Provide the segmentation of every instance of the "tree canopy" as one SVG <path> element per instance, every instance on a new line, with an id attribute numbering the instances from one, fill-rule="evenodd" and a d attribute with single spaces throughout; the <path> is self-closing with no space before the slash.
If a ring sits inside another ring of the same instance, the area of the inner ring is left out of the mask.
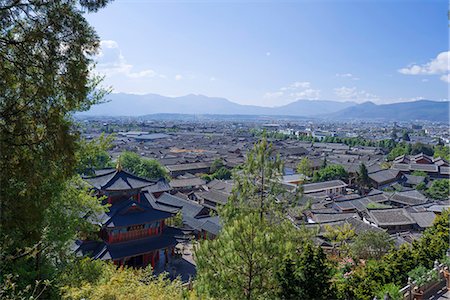
<path id="1" fill-rule="evenodd" d="M 124 151 L 126 152 L 122 152 L 119 158 L 122 168 L 138 176 L 146 178 L 151 179 L 169 178 L 167 170 L 157 161 L 153 159 L 148 159 L 142 157 L 136 153 L 128 151 Z"/>
<path id="2" fill-rule="evenodd" d="M 348 174 L 345 170 L 341 165 L 329 165 L 324 168 L 314 173 L 313 177 L 313 181 L 315 182 L 319 182 L 333 180 L 338 179 L 343 180 L 347 180 L 348 178 Z"/>
<path id="3" fill-rule="evenodd" d="M 426 192 L 429 197 L 433 199 L 440 200 L 446 200 L 449 198 L 450 192 L 450 180 L 448 179 L 442 179 L 438 180 L 434 180 L 431 185 Z"/>

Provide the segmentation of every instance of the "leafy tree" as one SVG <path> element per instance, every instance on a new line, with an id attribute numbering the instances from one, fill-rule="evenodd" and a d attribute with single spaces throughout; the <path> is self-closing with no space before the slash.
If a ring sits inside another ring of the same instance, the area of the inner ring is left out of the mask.
<path id="1" fill-rule="evenodd" d="M 395 141 L 395 139 L 396 141 L 398 137 L 397 134 L 397 130 L 396 128 L 392 128 L 394 129 L 392 130 L 390 138 Z"/>
<path id="2" fill-rule="evenodd" d="M 157 161 L 153 159 L 142 158 L 141 156 L 133 152 L 126 151 L 122 152 L 119 159 L 122 167 L 123 168 L 136 175 L 142 177 L 152 179 L 168 178 L 168 173 L 166 169 Z"/>
<path id="3" fill-rule="evenodd" d="M 332 269 L 322 248 L 310 244 L 312 243 L 305 243 L 299 254 L 292 257 L 288 257 L 283 261 L 281 270 L 276 273 L 277 279 L 280 283 L 278 298 L 283 299 L 328 299 L 332 298 L 332 292 L 330 283 L 332 276 Z"/>
<path id="4" fill-rule="evenodd" d="M 297 172 L 306 176 L 312 176 L 312 164 L 309 158 L 304 156 L 297 166 Z"/>
<path id="5" fill-rule="evenodd" d="M 90 141 L 84 140 L 84 139 L 80 141 L 80 148 L 77 152 L 78 161 L 77 170 L 78 174 L 92 175 L 96 169 L 100 169 L 112 166 L 111 158 L 108 152 L 112 145 L 113 135 L 105 136 L 103 133 L 99 138 Z"/>
<path id="6" fill-rule="evenodd" d="M 226 180 L 230 179 L 232 175 L 231 171 L 224 167 L 221 167 L 220 169 L 216 171 L 213 175 L 214 178 L 219 179 Z"/>
<path id="7" fill-rule="evenodd" d="M 367 168 L 364 163 L 361 163 L 359 168 L 358 175 L 358 183 L 361 187 L 365 188 L 369 188 L 370 186 L 370 179 L 369 177 Z"/>
<path id="8" fill-rule="evenodd" d="M 410 139 L 409 135 L 407 131 L 403 131 L 402 140 L 405 141 L 410 141 Z"/>
<path id="9" fill-rule="evenodd" d="M 337 246 L 338 252 L 339 257 L 342 252 L 347 253 L 348 251 L 348 242 L 355 236 L 355 232 L 353 227 L 349 223 L 345 223 L 340 226 L 335 226 L 325 225 L 325 231 L 324 236 L 332 242 L 333 248 L 333 253 Z"/>
<path id="10" fill-rule="evenodd" d="M 423 171 L 416 171 L 418 170 L 414 171 L 411 173 L 411 175 L 416 176 L 418 176 L 427 177 L 427 173 Z"/>
<path id="11" fill-rule="evenodd" d="M 293 244 L 289 242 L 287 226 L 293 226 L 289 224 L 274 226 L 265 218 L 260 218 L 259 212 L 253 211 L 245 215 L 240 215 L 227 222 L 216 239 L 203 241 L 195 251 L 197 267 L 196 287 L 199 293 L 206 298 L 229 299 L 274 299 L 277 291 L 277 282 L 274 276 L 284 254 L 288 251 L 294 251 Z"/>
<path id="12" fill-rule="evenodd" d="M 197 266 L 197 291 L 206 298 L 249 299 L 260 299 L 275 298 L 279 286 L 275 276 L 286 254 L 295 251 L 294 245 L 298 243 L 300 232 L 295 230 L 292 224 L 286 220 L 284 214 L 287 203 L 278 200 L 283 191 L 278 179 L 282 172 L 282 166 L 279 157 L 273 157 L 272 145 L 268 144 L 266 139 L 262 139 L 247 155 L 247 159 L 241 170 L 233 175 L 235 182 L 232 194 L 225 206 L 219 208 L 219 215 L 223 223 L 223 227 L 216 239 L 203 241 L 195 251 Z"/>
<path id="13" fill-rule="evenodd" d="M 338 165 L 328 165 L 328 166 L 314 173 L 313 180 L 315 182 L 319 182 L 333 180 L 338 179 L 343 180 L 347 180 L 348 178 L 348 174 L 342 166 Z"/>
<path id="14" fill-rule="evenodd" d="M 325 157 L 322 163 L 321 168 L 322 169 L 326 168 L 328 165 L 327 161 L 327 157 Z"/>
<path id="15" fill-rule="evenodd" d="M 206 181 L 207 182 L 209 182 L 213 180 L 214 178 L 211 176 L 213 175 L 203 174 L 199 177 L 202 179 Z"/>
<path id="16" fill-rule="evenodd" d="M 229 199 L 230 205 L 225 207 L 221 214 L 225 222 L 239 214 L 245 214 L 249 211 L 258 211 L 261 220 L 268 214 L 281 214 L 287 203 L 284 196 L 286 191 L 280 183 L 279 178 L 283 172 L 283 167 L 281 159 L 277 156 L 274 157 L 274 151 L 271 144 L 270 145 L 264 137 L 259 143 L 255 144 L 254 148 L 248 153 L 246 161 L 241 170 L 234 175 L 234 185 L 232 194 Z M 277 221 L 273 217 L 272 221 Z"/>
<path id="17" fill-rule="evenodd" d="M 434 180 L 431 185 L 429 189 L 427 190 L 427 194 L 430 198 L 438 200 L 446 200 L 449 198 L 450 188 L 450 180 L 448 179 L 442 179 L 440 180 Z"/>
<path id="18" fill-rule="evenodd" d="M 425 183 L 423 182 L 419 183 L 416 187 L 416 190 L 421 191 L 425 191 L 426 189 L 427 188 Z"/>
<path id="19" fill-rule="evenodd" d="M 54 222 L 57 218 L 50 209 L 58 209 L 70 224 L 72 212 L 64 212 L 64 208 L 75 209 L 80 198 L 71 199 L 67 197 L 68 182 L 74 177 L 78 161 L 75 153 L 79 147 L 78 136 L 71 117 L 75 111 L 87 110 L 93 104 L 100 102 L 105 92 L 99 85 L 100 79 L 89 75 L 93 65 L 91 57 L 98 49 L 99 39 L 84 17 L 83 13 L 96 11 L 106 5 L 107 0 L 91 1 L 7 1 L 0 2 L 0 152 L 2 156 L 0 163 L 1 172 L 0 179 L 0 244 L 2 260 L 0 267 L 1 281 L 12 273 L 11 281 L 19 276 L 15 286 L 22 291 L 36 280 L 41 282 L 51 277 L 55 268 L 55 263 L 50 263 L 50 257 L 56 255 L 57 245 L 63 244 L 63 239 L 73 234 L 73 227 L 69 225 L 66 229 Z M 42 297 L 49 298 L 48 289 Z"/>
<path id="20" fill-rule="evenodd" d="M 435 158 L 440 157 L 448 161 L 450 160 L 450 146 L 438 145 L 434 147 L 434 156 Z"/>
<path id="21" fill-rule="evenodd" d="M 89 299 L 93 300 L 114 299 L 134 299 L 138 300 L 151 299 L 183 299 L 183 291 L 181 281 L 177 279 L 171 282 L 164 274 L 157 277 L 153 277 L 151 269 L 135 269 L 124 267 L 118 268 L 111 263 L 85 258 L 74 262 L 60 278 L 60 289 L 64 299 Z"/>
<path id="22" fill-rule="evenodd" d="M 367 259 L 371 258 L 375 259 L 379 259 L 392 248 L 393 242 L 390 237 L 390 235 L 383 231 L 367 231 L 358 235 L 351 246 L 351 251 L 353 255 L 360 259 Z"/>
<path id="23" fill-rule="evenodd" d="M 377 299 L 385 299 L 386 294 L 391 300 L 401 300 L 404 298 L 403 297 L 398 286 L 392 283 L 390 283 L 385 285 L 384 285 L 378 293 L 377 291 L 376 297 L 377 295 Z"/>
<path id="24" fill-rule="evenodd" d="M 210 167 L 210 172 L 211 174 L 216 172 L 220 169 L 224 167 L 225 167 L 225 165 L 222 159 L 218 158 L 212 162 L 212 163 Z"/>
<path id="25" fill-rule="evenodd" d="M 409 146 L 410 147 L 411 147 L 410 144 L 403 143 L 399 143 L 391 150 L 387 157 L 388 160 L 391 161 L 395 159 L 397 157 L 402 155 L 406 155 L 410 154 Z"/>
<path id="26" fill-rule="evenodd" d="M 410 154 L 414 155 L 418 154 L 423 153 L 427 155 L 432 156 L 434 155 L 434 151 L 432 147 L 428 145 L 426 145 L 422 143 L 416 143 L 412 146 Z"/>

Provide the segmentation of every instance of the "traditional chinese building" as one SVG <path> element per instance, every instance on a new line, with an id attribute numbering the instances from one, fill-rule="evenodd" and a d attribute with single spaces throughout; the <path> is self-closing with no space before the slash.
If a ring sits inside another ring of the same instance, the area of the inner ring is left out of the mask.
<path id="1" fill-rule="evenodd" d="M 126 265 L 136 267 L 144 267 L 151 264 L 153 268 L 159 264 L 168 263 L 174 253 L 174 248 L 182 234 L 181 230 L 167 225 L 177 212 L 176 208 L 170 211 L 160 209 L 150 200 L 158 197 L 169 188 L 164 180 L 152 181 L 138 177 L 123 170 L 119 166 L 115 169 L 105 169 L 96 172 L 95 176 L 84 178 L 93 188 L 99 197 L 105 197 L 104 202 L 110 204 L 109 211 L 95 218 L 100 226 L 99 236 L 101 240 L 93 241 L 77 241 L 75 252 L 80 255 L 88 255 L 96 259 L 111 260 L 117 265 Z"/>

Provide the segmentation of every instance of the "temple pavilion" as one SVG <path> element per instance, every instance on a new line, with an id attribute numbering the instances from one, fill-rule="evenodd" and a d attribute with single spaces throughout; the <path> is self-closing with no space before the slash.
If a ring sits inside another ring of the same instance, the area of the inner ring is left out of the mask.
<path id="1" fill-rule="evenodd" d="M 92 219 L 100 225 L 99 240 L 76 241 L 75 252 L 79 255 L 89 255 L 95 259 L 110 260 L 119 266 L 145 267 L 150 264 L 154 268 L 161 264 L 167 264 L 174 254 L 174 248 L 182 236 L 181 230 L 168 225 L 179 209 L 160 209 L 154 200 L 170 188 L 165 180 L 151 181 L 134 175 L 125 171 L 119 166 L 115 169 L 105 169 L 97 171 L 95 176 L 84 178 L 94 189 L 98 197 L 104 197 L 104 202 L 110 204 L 109 211 Z"/>

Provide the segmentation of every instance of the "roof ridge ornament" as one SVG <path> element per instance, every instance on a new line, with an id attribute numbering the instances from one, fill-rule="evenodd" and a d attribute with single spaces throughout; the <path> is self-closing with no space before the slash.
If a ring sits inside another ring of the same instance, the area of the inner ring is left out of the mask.
<path id="1" fill-rule="evenodd" d="M 116 166 L 116 169 L 118 172 L 122 171 L 122 167 L 120 159 L 120 157 L 119 155 Z"/>

